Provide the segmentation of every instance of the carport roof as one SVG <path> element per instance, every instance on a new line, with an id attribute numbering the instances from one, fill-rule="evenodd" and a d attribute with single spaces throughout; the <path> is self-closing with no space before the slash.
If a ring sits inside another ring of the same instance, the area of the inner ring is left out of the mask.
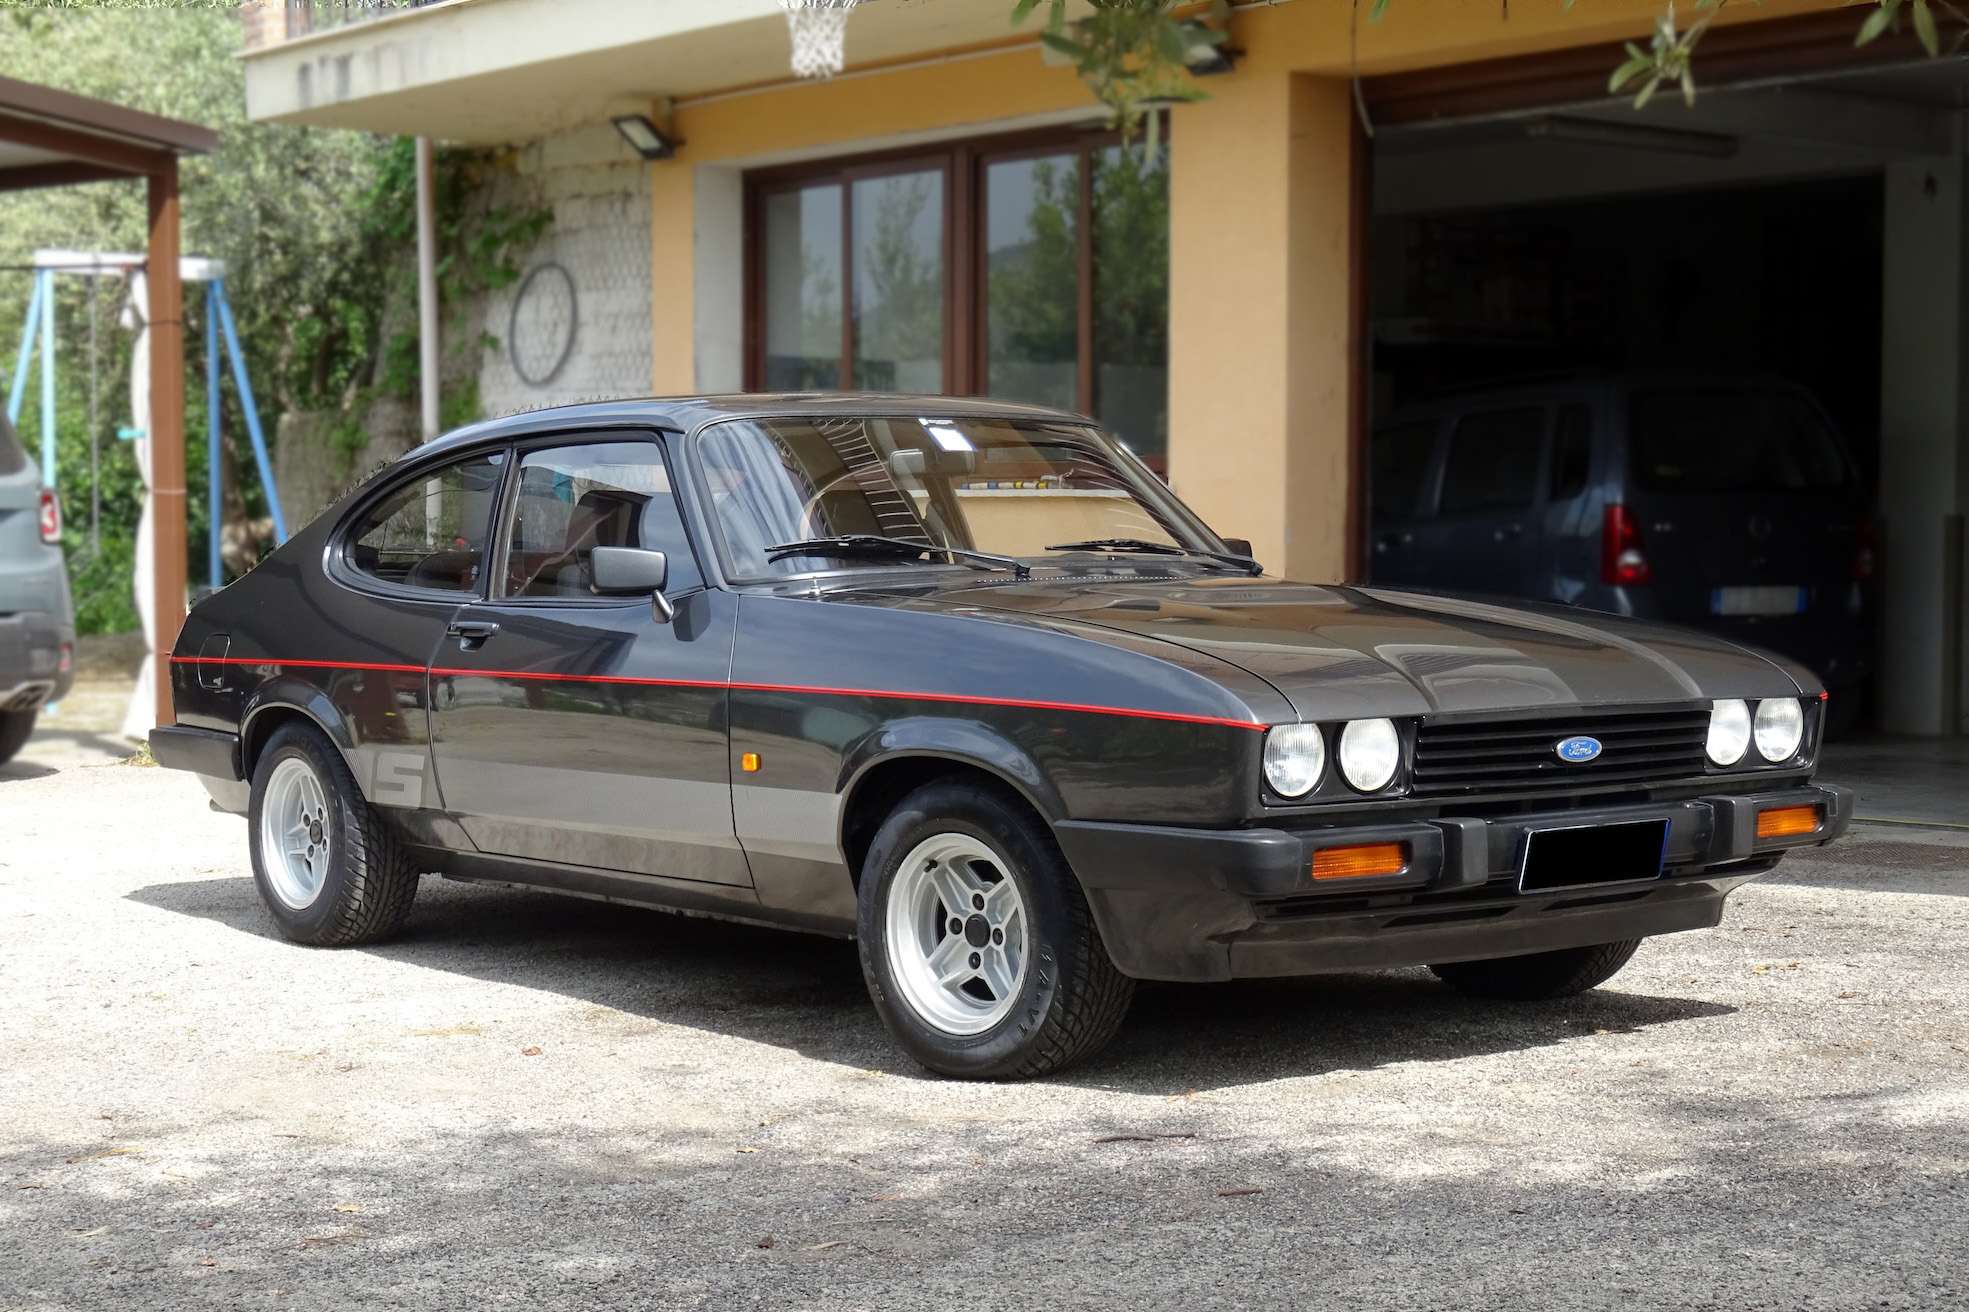
<path id="1" fill-rule="evenodd" d="M 218 135 L 207 128 L 0 76 L 0 191 L 150 175 L 180 154 L 207 154 L 217 147 Z"/>

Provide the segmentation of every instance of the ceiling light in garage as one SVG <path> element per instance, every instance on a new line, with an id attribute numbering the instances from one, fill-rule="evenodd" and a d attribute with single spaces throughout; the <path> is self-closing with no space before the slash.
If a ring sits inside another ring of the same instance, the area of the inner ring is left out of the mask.
<path id="1" fill-rule="evenodd" d="M 1735 156 L 1739 146 L 1738 139 L 1731 135 L 1565 116 L 1545 116 L 1526 120 L 1525 134 L 1532 138 L 1634 149 L 1662 151 L 1719 158 Z"/>

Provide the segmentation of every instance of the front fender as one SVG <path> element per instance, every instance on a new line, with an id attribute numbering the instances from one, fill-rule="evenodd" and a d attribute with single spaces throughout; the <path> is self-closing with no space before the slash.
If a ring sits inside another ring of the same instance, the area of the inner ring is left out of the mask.
<path id="1" fill-rule="evenodd" d="M 924 716 L 887 721 L 852 745 L 844 757 L 835 792 L 849 799 L 871 771 L 887 763 L 908 758 L 935 758 L 965 763 L 997 776 L 1016 789 L 1052 824 L 1067 818 L 1068 812 L 1055 786 L 1024 750 L 986 725 L 976 721 Z M 843 807 L 843 823 L 849 808 Z"/>

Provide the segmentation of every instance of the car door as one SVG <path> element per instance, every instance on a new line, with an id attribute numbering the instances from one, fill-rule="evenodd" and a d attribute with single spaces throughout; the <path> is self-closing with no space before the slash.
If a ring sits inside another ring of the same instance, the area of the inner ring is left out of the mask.
<path id="1" fill-rule="evenodd" d="M 433 754 L 446 807 L 483 853 L 638 875 L 749 887 L 751 878 L 734 830 L 728 757 L 727 690 L 736 620 L 736 598 L 705 586 L 673 493 L 665 449 L 651 433 L 597 433 L 520 450 L 501 522 L 501 562 L 487 599 L 462 609 L 432 670 Z M 597 546 L 641 547 L 667 553 L 672 620 L 660 623 L 648 597 L 608 597 L 594 592 L 591 557 Z"/>
<path id="2" fill-rule="evenodd" d="M 204 650 L 238 659 L 262 656 L 281 668 L 281 680 L 272 686 L 280 699 L 306 704 L 315 689 L 336 707 L 348 737 L 350 764 L 372 802 L 413 811 L 438 808 L 428 751 L 427 670 L 455 615 L 484 585 L 495 510 L 510 453 L 502 447 L 415 470 L 359 505 L 331 543 L 326 579 L 277 557 L 258 567 L 275 577 L 289 573 L 297 615 L 306 617 L 281 638 L 213 635 Z"/>
<path id="3" fill-rule="evenodd" d="M 1536 402 L 1469 411 L 1455 418 L 1444 454 L 1436 516 L 1416 530 L 1417 575 L 1429 586 L 1447 590 L 1508 595 L 1527 595 L 1536 589 L 1539 558 L 1536 509 L 1550 408 Z"/>
<path id="4" fill-rule="evenodd" d="M 1371 441 L 1369 464 L 1369 571 L 1375 583 L 1403 586 L 1425 586 L 1423 559 L 1417 548 L 1418 521 L 1435 458 L 1442 419 L 1433 417 L 1396 422 L 1376 432 Z"/>

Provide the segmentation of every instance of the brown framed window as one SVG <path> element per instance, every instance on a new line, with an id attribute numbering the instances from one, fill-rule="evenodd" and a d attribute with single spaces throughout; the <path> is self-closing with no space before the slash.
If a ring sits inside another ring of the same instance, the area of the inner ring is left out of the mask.
<path id="1" fill-rule="evenodd" d="M 755 173 L 748 178 L 748 387 L 769 391 L 847 388 L 998 397 L 1078 410 L 1103 420 L 1159 469 L 1167 445 L 1168 152 L 1123 147 L 1114 133 L 1069 131 L 965 142 L 948 147 Z"/>

